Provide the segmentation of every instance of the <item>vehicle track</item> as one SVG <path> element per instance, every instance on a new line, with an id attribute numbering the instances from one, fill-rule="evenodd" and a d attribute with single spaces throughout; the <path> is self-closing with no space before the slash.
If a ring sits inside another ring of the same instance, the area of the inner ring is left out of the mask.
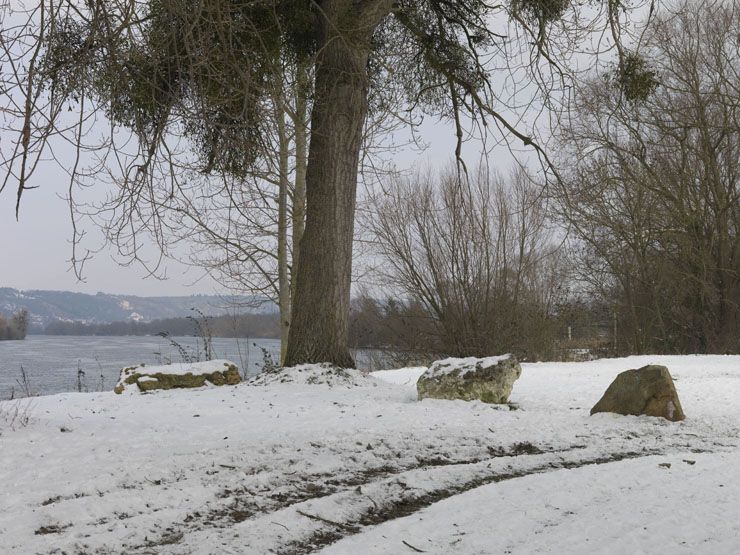
<path id="1" fill-rule="evenodd" d="M 300 555 L 311 553 L 361 531 L 363 527 L 380 525 L 385 522 L 413 514 L 437 502 L 487 484 L 515 479 L 534 474 L 539 474 L 562 469 L 572 469 L 590 465 L 600 465 L 630 459 L 660 454 L 660 451 L 647 450 L 624 452 L 579 460 L 566 460 L 549 462 L 529 468 L 516 469 L 506 472 L 492 472 L 486 475 L 475 476 L 451 487 L 435 489 L 417 495 L 411 489 L 408 494 L 396 499 L 392 499 L 387 503 L 379 503 L 375 510 L 369 510 L 356 519 L 344 522 L 334 522 L 311 515 L 307 518 L 318 518 L 318 522 L 324 524 L 310 536 L 298 542 L 293 542 L 279 548 L 276 552 L 281 555 Z"/>

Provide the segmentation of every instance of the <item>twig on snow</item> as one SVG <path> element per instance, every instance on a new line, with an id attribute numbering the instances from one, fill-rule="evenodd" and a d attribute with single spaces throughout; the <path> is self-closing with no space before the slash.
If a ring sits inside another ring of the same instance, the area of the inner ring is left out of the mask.
<path id="1" fill-rule="evenodd" d="M 414 551 L 420 553 L 425 553 L 425 551 L 414 546 L 410 544 L 404 540 L 401 540 L 404 545 L 405 545 Z"/>
<path id="2" fill-rule="evenodd" d="M 315 515 L 309 514 L 304 512 L 300 510 L 295 510 L 298 514 L 307 518 L 318 521 L 346 530 L 352 531 L 356 531 L 358 529 L 355 527 L 347 524 L 334 521 Z"/>

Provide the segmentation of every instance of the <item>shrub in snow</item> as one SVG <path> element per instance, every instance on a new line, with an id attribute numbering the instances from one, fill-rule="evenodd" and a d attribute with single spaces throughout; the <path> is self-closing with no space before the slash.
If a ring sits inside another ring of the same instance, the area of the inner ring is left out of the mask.
<path id="1" fill-rule="evenodd" d="M 610 412 L 625 415 L 645 415 L 665 418 L 671 421 L 679 421 L 685 418 L 671 375 L 665 366 L 649 365 L 641 368 L 630 370 L 620 373 L 610 385 L 602 397 L 591 410 L 591 414 L 602 412 Z"/>
<path id="2" fill-rule="evenodd" d="M 514 382 L 521 376 L 521 367 L 513 355 L 508 354 L 503 356 L 480 358 L 450 358 L 437 361 L 417 380 L 418 399 L 427 398 L 473 400 L 478 400 L 488 403 L 506 403 L 512 390 Z"/>
<path id="3" fill-rule="evenodd" d="M 210 384 L 218 386 L 225 385 L 234 385 L 241 382 L 239 371 L 235 364 L 227 360 L 214 360 L 205 362 L 185 363 L 147 367 L 143 364 L 139 366 L 125 368 L 121 370 L 120 379 L 113 391 L 119 394 L 135 385 L 138 390 L 143 392 L 161 389 L 186 388 L 195 388 Z"/>
<path id="4" fill-rule="evenodd" d="M 0 402 L 0 435 L 1 437 L 4 429 L 8 429 L 13 430 L 27 426 L 31 419 L 32 399 L 19 399 L 14 401 L 10 401 Z"/>

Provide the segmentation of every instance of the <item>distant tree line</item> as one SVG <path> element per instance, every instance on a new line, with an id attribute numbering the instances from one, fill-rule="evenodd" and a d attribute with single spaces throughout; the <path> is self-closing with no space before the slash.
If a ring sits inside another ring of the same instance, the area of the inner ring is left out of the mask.
<path id="1" fill-rule="evenodd" d="M 197 325 L 193 317 L 159 319 L 147 322 L 125 321 L 106 323 L 88 323 L 77 321 L 65 321 L 59 320 L 49 323 L 44 330 L 45 335 L 83 335 L 119 336 L 132 335 L 136 336 L 153 335 L 161 333 L 176 336 L 200 335 Z M 198 318 L 204 331 L 214 337 L 279 338 L 279 319 L 277 314 L 239 314 Z"/>
<path id="2" fill-rule="evenodd" d="M 20 309 L 8 319 L 0 315 L 0 340 L 20 340 L 25 339 L 28 330 L 29 322 L 29 312 L 25 309 Z"/>
<path id="3" fill-rule="evenodd" d="M 465 345 L 459 352 L 451 351 L 449 341 L 435 314 L 414 298 L 380 300 L 364 295 L 354 299 L 350 319 L 350 345 L 354 350 L 370 349 L 383 351 L 392 358 L 393 364 L 401 366 L 423 364 L 445 356 L 468 356 L 472 354 L 484 355 L 494 353 L 512 352 L 522 360 L 568 360 L 579 355 L 578 351 L 583 349 L 583 356 L 607 357 L 614 354 L 613 313 L 608 305 L 592 299 L 572 299 L 558 303 L 544 315 L 525 310 L 520 313 L 512 312 L 508 321 L 512 329 L 506 334 L 495 335 L 492 327 L 489 343 L 500 342 L 489 351 L 475 350 L 475 336 L 470 337 L 471 344 Z M 530 329 L 538 327 L 539 333 L 519 333 L 520 329 Z M 486 324 L 476 323 L 482 335 Z"/>

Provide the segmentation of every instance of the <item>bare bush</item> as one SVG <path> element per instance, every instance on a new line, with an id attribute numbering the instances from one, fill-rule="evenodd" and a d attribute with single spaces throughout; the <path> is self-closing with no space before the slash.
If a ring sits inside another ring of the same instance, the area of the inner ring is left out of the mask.
<path id="1" fill-rule="evenodd" d="M 19 389 L 16 391 L 15 386 L 11 390 L 10 400 L 17 398 L 27 398 L 37 396 L 38 394 L 32 387 L 27 373 L 24 367 L 21 364 L 20 369 L 20 377 L 15 379 Z"/>
<path id="2" fill-rule="evenodd" d="M 434 339 L 430 344 L 431 350 L 456 356 L 483 355 L 513 351 L 525 358 L 551 357 L 555 335 L 555 308 L 557 299 L 563 294 L 563 264 L 547 220 L 544 200 L 523 171 L 516 171 L 506 178 L 481 169 L 467 180 L 451 169 L 436 177 L 428 173 L 409 180 L 397 180 L 389 185 L 387 194 L 376 202 L 377 215 L 368 223 L 380 254 L 384 260 L 384 277 L 406 295 L 423 306 L 432 323 Z"/>
<path id="3" fill-rule="evenodd" d="M 33 404 L 33 399 L 15 399 L 17 400 L 0 402 L 0 436 L 4 430 L 9 430 L 14 431 L 19 428 L 25 427 L 30 423 Z"/>

